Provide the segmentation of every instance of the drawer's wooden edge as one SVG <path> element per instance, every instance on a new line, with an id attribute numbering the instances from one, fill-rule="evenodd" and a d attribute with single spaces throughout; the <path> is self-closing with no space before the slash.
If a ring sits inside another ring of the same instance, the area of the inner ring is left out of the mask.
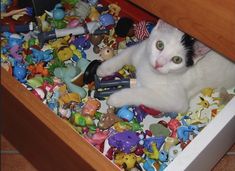
<path id="1" fill-rule="evenodd" d="M 203 1 L 193 0 L 188 1 L 182 0 L 173 0 L 169 1 L 157 0 L 148 1 L 138 0 L 128 0 L 144 9 L 168 22 L 178 28 L 185 32 L 193 36 L 199 40 L 203 42 L 213 49 L 214 49 L 235 62 L 235 19 L 235 0 L 228 0 L 225 2 L 216 2 L 216 3 L 212 0 Z"/>
<path id="2" fill-rule="evenodd" d="M 211 170 L 214 166 L 223 156 L 235 142 L 235 136 L 234 132 L 235 128 L 235 96 L 214 119 L 204 128 L 184 150 L 183 152 L 179 154 L 176 158 L 166 169 L 166 171 L 172 171 L 170 170 L 179 171 L 183 171 L 181 170 L 190 171 L 207 170 Z"/>
<path id="3" fill-rule="evenodd" d="M 81 167 L 97 170 L 119 170 L 116 166 L 91 145 L 77 133 L 66 123 L 62 119 L 58 117 L 47 107 L 38 99 L 24 87 L 8 73 L 1 67 L 1 111 L 1 118 L 3 129 L 1 129 L 4 136 L 10 140 L 12 144 L 16 146 L 23 155 L 25 154 L 27 159 L 34 164 L 35 163 L 34 158 L 27 158 L 28 156 L 32 157 L 32 154 L 37 155 L 40 151 L 40 149 L 37 149 L 37 145 L 43 149 L 47 149 L 49 151 L 47 153 L 52 155 L 54 153 L 58 155 L 67 154 L 67 160 L 72 160 L 67 163 L 71 164 L 71 161 L 78 159 L 84 160 L 84 166 L 80 166 L 81 162 L 77 161 L 73 162 L 75 163 L 77 162 L 76 168 L 83 168 Z M 53 142 L 48 142 L 48 146 L 54 142 L 52 141 L 59 141 L 57 147 L 65 148 L 61 150 L 66 150 L 68 151 L 60 151 L 61 149 L 57 149 L 52 146 L 50 147 L 42 146 L 43 143 L 39 141 L 34 141 L 34 145 L 28 144 L 32 142 L 27 140 L 27 136 L 32 139 L 38 140 L 38 137 L 41 132 L 40 128 L 44 130 L 45 135 L 40 135 L 40 137 L 45 136 L 48 140 Z M 38 129 L 38 134 L 37 134 L 28 135 L 32 128 Z M 24 123 L 26 118 L 29 119 L 27 123 L 28 128 L 21 124 L 21 122 Z M 42 160 L 35 162 L 44 165 L 43 161 L 46 162 L 43 158 L 36 158 Z M 58 161 L 58 166 L 62 164 L 66 165 L 66 161 Z M 69 158 L 70 153 L 74 159 Z M 18 122 L 13 125 L 13 121 Z M 52 167 L 54 163 L 47 167 Z M 65 147 L 60 147 L 64 144 Z M 21 137 L 17 136 L 21 134 Z M 52 151 L 49 150 L 51 147 Z M 57 150 L 56 152 L 52 150 Z M 36 166 L 40 167 L 39 165 Z"/>

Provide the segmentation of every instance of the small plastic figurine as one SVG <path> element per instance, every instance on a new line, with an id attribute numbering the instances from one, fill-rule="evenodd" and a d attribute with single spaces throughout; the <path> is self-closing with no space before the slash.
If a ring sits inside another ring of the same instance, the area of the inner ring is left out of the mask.
<path id="1" fill-rule="evenodd" d="M 30 70 L 30 75 L 28 76 L 32 77 L 36 75 L 37 74 L 39 74 L 46 77 L 49 76 L 49 72 L 47 68 L 44 67 L 45 63 L 43 62 L 38 62 L 40 63 L 29 65 L 28 68 L 29 72 Z"/>
<path id="2" fill-rule="evenodd" d="M 52 12 L 53 22 L 53 23 L 55 26 L 55 28 L 60 29 L 65 28 L 67 24 L 66 23 L 64 20 L 65 14 L 65 12 L 62 8 L 62 4 L 59 3 L 55 5 L 55 7 Z"/>
<path id="3" fill-rule="evenodd" d="M 114 125 L 117 122 L 121 121 L 121 119 L 115 115 L 114 110 L 113 108 L 109 108 L 108 107 L 107 112 L 108 113 L 102 114 L 101 118 L 100 118 L 98 123 L 98 127 L 102 129 L 107 129 Z"/>
<path id="4" fill-rule="evenodd" d="M 28 72 L 25 64 L 19 62 L 15 62 L 14 65 L 13 70 L 13 74 L 16 79 L 21 82 L 24 83 L 26 82 L 26 78 L 28 74 Z"/>
<path id="5" fill-rule="evenodd" d="M 52 60 L 53 58 L 53 51 L 49 49 L 45 51 L 38 50 L 34 48 L 31 47 L 30 50 L 32 51 L 33 55 L 32 59 L 35 63 L 42 62 L 40 61 L 44 62 L 48 62 Z"/>
<path id="6" fill-rule="evenodd" d="M 20 53 L 20 51 L 21 47 L 17 44 L 18 45 L 14 45 L 14 46 L 10 48 L 10 52 L 11 56 L 13 56 L 16 60 L 20 61 L 24 58 L 23 57 Z"/>
<path id="7" fill-rule="evenodd" d="M 89 38 L 90 42 L 94 45 L 93 50 L 94 53 L 98 54 L 100 51 L 100 49 L 98 45 L 101 43 L 104 38 L 104 34 L 97 35 L 93 34 L 91 34 Z"/>
<path id="8" fill-rule="evenodd" d="M 187 142 L 189 139 L 189 135 L 192 133 L 197 134 L 195 135 L 199 134 L 199 127 L 195 125 L 183 126 L 185 125 L 181 126 L 177 129 L 177 133 L 178 139 L 184 142 Z"/>
<path id="9" fill-rule="evenodd" d="M 175 119 L 171 119 L 168 123 L 168 128 L 172 131 L 170 137 L 175 138 L 176 138 L 177 134 L 177 130 L 178 128 L 181 124 L 179 120 Z"/>
<path id="10" fill-rule="evenodd" d="M 134 118 L 134 114 L 133 111 L 131 111 L 129 106 L 124 106 L 117 111 L 117 116 L 125 120 L 130 121 Z"/>
<path id="11" fill-rule="evenodd" d="M 108 138 L 108 142 L 111 147 L 115 147 L 119 150 L 126 153 L 130 153 L 134 151 L 136 149 L 137 145 L 138 144 L 140 139 L 136 133 L 132 131 L 125 131 L 123 132 L 117 133 L 113 135 Z"/>
<path id="12" fill-rule="evenodd" d="M 87 116 L 83 116 L 82 114 L 77 112 L 78 113 L 72 113 L 72 115 L 70 119 L 70 121 L 73 125 L 78 126 L 84 127 L 89 126 L 94 124 L 93 119 L 92 121 L 91 117 Z"/>
<path id="13" fill-rule="evenodd" d="M 123 153 L 119 153 L 115 155 L 114 163 L 118 165 L 119 166 L 120 166 L 126 170 L 130 170 L 136 167 L 141 170 L 142 170 L 139 164 L 143 159 L 141 157 L 137 156 L 133 153 L 127 154 Z"/>
<path id="14" fill-rule="evenodd" d="M 70 91 L 76 93 L 78 93 L 82 99 L 83 98 L 86 97 L 87 93 L 84 89 L 85 88 L 83 88 L 72 83 L 71 80 L 76 76 L 80 74 L 81 70 L 79 67 L 76 67 L 72 65 L 68 65 L 65 67 L 61 67 L 55 68 L 54 73 L 54 75 L 58 78 L 59 78 L 64 81 L 67 86 L 69 90 Z"/>
<path id="15" fill-rule="evenodd" d="M 82 115 L 87 116 L 95 117 L 94 116 L 95 114 L 99 108 L 100 108 L 101 104 L 98 100 L 94 98 L 88 97 L 88 99 L 82 109 Z"/>
<path id="16" fill-rule="evenodd" d="M 179 143 L 178 145 L 177 145 L 170 147 L 168 154 L 168 161 L 171 162 L 175 159 L 180 152 L 182 152 L 182 149 Z"/>
<path id="17" fill-rule="evenodd" d="M 143 168 L 147 171 L 154 171 L 157 169 L 154 167 L 154 163 L 157 162 L 155 160 L 148 157 L 146 157 L 144 163 L 143 164 Z"/>
<path id="18" fill-rule="evenodd" d="M 91 137 L 90 137 L 86 135 L 84 135 L 84 137 L 87 141 L 93 145 L 99 150 L 101 150 L 101 146 L 107 138 L 109 135 L 109 131 L 102 131 L 98 129 L 96 129 L 95 135 L 94 133 Z"/>
<path id="19" fill-rule="evenodd" d="M 109 46 L 104 46 L 106 47 L 102 47 L 100 50 L 99 55 L 104 61 L 112 58 L 115 54 L 114 49 L 113 48 Z"/>
<path id="20" fill-rule="evenodd" d="M 109 14 L 113 15 L 115 18 L 118 18 L 119 14 L 121 10 L 121 7 L 114 3 L 112 3 L 108 5 L 109 10 Z"/>
<path id="21" fill-rule="evenodd" d="M 92 21 L 98 21 L 100 16 L 100 14 L 97 9 L 93 6 L 91 6 L 91 10 L 89 15 L 88 18 Z"/>
<path id="22" fill-rule="evenodd" d="M 106 27 L 111 26 L 115 24 L 115 21 L 112 15 L 110 14 L 102 14 L 101 16 L 100 14 L 99 21 L 103 27 Z"/>
<path id="23" fill-rule="evenodd" d="M 63 105 L 71 102 L 71 101 L 79 103 L 81 102 L 81 98 L 79 94 L 75 93 L 68 93 L 66 86 L 67 85 L 64 85 L 59 88 L 60 93 L 60 97 L 59 97 L 58 101 L 60 105 L 60 106 L 64 106 Z"/>
<path id="24" fill-rule="evenodd" d="M 152 145 L 154 142 L 156 145 L 158 150 L 159 150 L 165 141 L 165 137 L 161 136 L 157 137 L 151 137 L 144 139 L 144 143 L 143 145 L 146 150 L 150 152 L 153 152 Z"/>
<path id="25" fill-rule="evenodd" d="M 158 160 L 159 156 L 159 151 L 157 147 L 156 143 L 152 142 L 151 145 L 151 150 L 152 152 L 147 151 L 149 150 L 144 149 L 144 153 L 150 158 L 156 160 Z"/>

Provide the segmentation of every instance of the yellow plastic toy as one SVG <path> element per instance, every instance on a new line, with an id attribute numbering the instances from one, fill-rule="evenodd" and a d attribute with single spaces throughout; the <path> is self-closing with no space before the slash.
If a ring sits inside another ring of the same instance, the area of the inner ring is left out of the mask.
<path id="1" fill-rule="evenodd" d="M 159 156 L 159 149 L 158 151 L 156 143 L 152 143 L 151 145 L 152 149 L 153 152 L 150 152 L 145 149 L 143 149 L 144 153 L 150 158 L 156 160 L 158 160 Z"/>
<path id="2" fill-rule="evenodd" d="M 143 159 L 141 157 L 137 156 L 133 153 L 127 154 L 123 153 L 119 153 L 117 154 L 116 155 L 114 161 L 114 163 L 118 165 L 119 166 L 123 167 L 125 170 L 129 170 L 137 166 L 135 165 L 139 163 L 142 162 Z"/>

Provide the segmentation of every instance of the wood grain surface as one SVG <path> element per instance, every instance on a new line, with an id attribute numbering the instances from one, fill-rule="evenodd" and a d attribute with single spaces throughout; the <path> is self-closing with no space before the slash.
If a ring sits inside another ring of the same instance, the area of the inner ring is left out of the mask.
<path id="1" fill-rule="evenodd" d="M 1 68 L 1 98 L 4 99 L 1 104 L 1 119 L 2 133 L 17 149 L 21 153 L 34 165 L 34 167 L 40 170 L 53 170 L 55 166 L 57 166 L 56 170 L 97 170 L 95 169 L 104 170 L 117 170 L 117 167 L 114 165 L 107 159 L 94 147 L 88 143 L 63 120 L 55 115 L 54 113 L 37 98 L 24 87 L 14 78 L 8 74 L 5 70 Z"/>
<path id="2" fill-rule="evenodd" d="M 28 171 L 33 171 L 37 170 L 24 156 L 19 153 L 20 154 L 1 154 L 1 162 L 2 160 L 1 169 L 3 171 L 17 171 L 21 170 Z M 224 156 L 216 165 L 212 170 L 213 171 L 234 171 L 235 169 L 235 145 L 233 145 L 233 146 Z M 1 136 L 1 150 L 16 150 L 16 149 L 5 137 Z"/>
<path id="3" fill-rule="evenodd" d="M 213 49 L 221 53 L 227 57 L 235 61 L 235 0 L 186 0 L 153 0 L 149 1 L 143 0 L 130 0 L 130 1 L 144 9 L 152 13 L 166 21 L 170 24 L 193 36 L 199 40 L 203 42 Z"/>

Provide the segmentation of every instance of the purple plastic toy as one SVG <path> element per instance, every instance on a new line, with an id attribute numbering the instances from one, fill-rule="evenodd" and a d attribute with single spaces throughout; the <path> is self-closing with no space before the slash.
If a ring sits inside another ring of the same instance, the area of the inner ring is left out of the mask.
<path id="1" fill-rule="evenodd" d="M 108 142 L 111 147 L 114 147 L 121 151 L 126 152 L 124 153 L 129 153 L 133 152 L 136 148 L 140 140 L 140 139 L 136 133 L 132 131 L 125 131 L 123 132 L 117 133 L 113 135 L 108 138 Z"/>

